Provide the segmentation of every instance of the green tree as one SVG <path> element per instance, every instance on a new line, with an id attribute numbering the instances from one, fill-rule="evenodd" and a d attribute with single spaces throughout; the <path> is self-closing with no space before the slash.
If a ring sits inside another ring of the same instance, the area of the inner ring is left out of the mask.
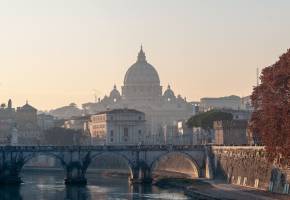
<path id="1" fill-rule="evenodd" d="M 187 122 L 188 127 L 192 128 L 193 127 L 201 127 L 206 130 L 214 128 L 213 127 L 213 122 L 216 121 L 227 120 L 231 120 L 233 119 L 233 115 L 230 113 L 225 112 L 217 110 L 212 110 L 210 111 L 201 113 L 197 115 L 191 117 Z"/>
<path id="2" fill-rule="evenodd" d="M 54 127 L 45 131 L 44 135 L 45 141 L 46 144 L 53 145 L 80 145 L 80 140 L 81 142 L 82 135 L 81 131 L 77 131 L 75 130 L 62 128 L 58 127 Z"/>

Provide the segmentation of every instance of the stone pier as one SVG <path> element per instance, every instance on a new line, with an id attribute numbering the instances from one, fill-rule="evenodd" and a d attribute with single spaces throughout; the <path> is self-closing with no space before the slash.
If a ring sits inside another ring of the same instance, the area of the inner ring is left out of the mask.
<path id="1" fill-rule="evenodd" d="M 129 179 L 130 183 L 133 184 L 151 184 L 153 179 L 152 180 L 151 172 L 150 168 L 146 165 L 143 163 L 137 166 L 132 168 L 132 173 L 130 178 Z"/>

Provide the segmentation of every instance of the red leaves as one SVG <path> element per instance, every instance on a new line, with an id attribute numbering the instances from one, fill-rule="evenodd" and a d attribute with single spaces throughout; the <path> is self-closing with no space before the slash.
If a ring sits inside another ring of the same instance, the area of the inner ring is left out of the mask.
<path id="1" fill-rule="evenodd" d="M 263 69 L 261 77 L 261 84 L 255 88 L 251 96 L 254 109 L 251 121 L 251 128 L 254 133 L 256 133 L 266 147 L 270 160 L 282 157 L 283 161 L 290 163 L 290 49 L 287 53 L 283 54 L 278 62 L 271 66 Z"/>

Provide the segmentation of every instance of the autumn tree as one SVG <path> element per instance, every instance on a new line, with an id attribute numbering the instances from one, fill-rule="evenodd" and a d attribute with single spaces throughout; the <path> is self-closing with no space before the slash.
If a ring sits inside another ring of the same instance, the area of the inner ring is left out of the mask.
<path id="1" fill-rule="evenodd" d="M 286 53 L 281 56 L 278 62 L 271 66 L 264 68 L 260 76 L 261 84 L 254 88 L 251 98 L 254 110 L 251 121 L 251 129 L 266 147 L 269 159 L 272 161 L 276 160 L 282 164 L 290 164 L 290 48 Z"/>

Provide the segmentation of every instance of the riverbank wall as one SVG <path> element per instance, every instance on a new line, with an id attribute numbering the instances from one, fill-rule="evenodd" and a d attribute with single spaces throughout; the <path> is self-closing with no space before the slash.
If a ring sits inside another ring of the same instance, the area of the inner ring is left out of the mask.
<path id="1" fill-rule="evenodd" d="M 290 168 L 284 168 L 275 166 L 267 161 L 265 148 L 260 146 L 255 147 L 251 146 L 212 146 L 211 149 L 211 154 L 210 154 L 213 173 L 215 179 L 223 179 L 229 183 L 246 187 L 250 187 L 258 189 L 271 191 L 277 193 L 290 194 L 289 183 L 290 185 Z"/>

